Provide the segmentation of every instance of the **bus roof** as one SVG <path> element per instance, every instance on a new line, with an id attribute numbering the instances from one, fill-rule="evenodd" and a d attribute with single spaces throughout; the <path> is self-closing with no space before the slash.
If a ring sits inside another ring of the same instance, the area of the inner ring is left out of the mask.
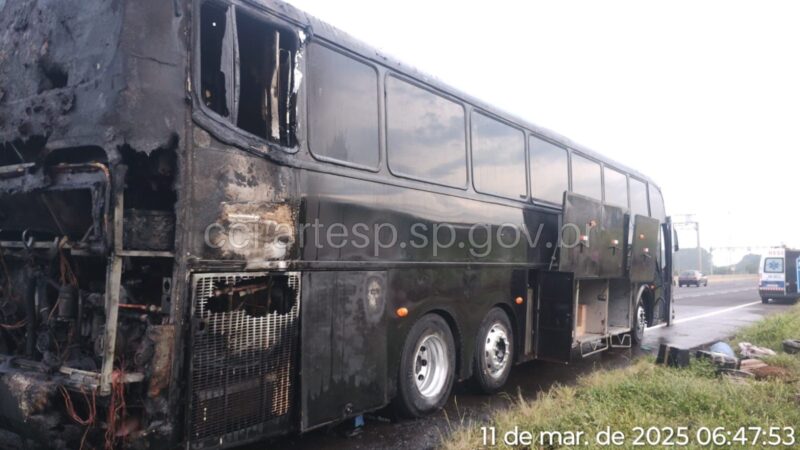
<path id="1" fill-rule="evenodd" d="M 540 136 L 581 153 L 647 182 L 661 190 L 653 179 L 632 168 L 613 160 L 562 135 L 493 106 L 482 100 L 448 85 L 437 78 L 397 59 L 387 55 L 341 30 L 280 0 L 243 0 L 243 2 L 262 9 L 266 7 L 266 12 L 274 14 L 303 28 L 308 34 L 345 49 L 394 71 L 420 81 L 435 89 L 528 130 Z"/>

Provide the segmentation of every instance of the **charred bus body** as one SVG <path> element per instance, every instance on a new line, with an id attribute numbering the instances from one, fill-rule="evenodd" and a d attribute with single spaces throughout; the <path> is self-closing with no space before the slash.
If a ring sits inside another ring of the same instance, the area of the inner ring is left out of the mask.
<path id="1" fill-rule="evenodd" d="M 558 361 L 638 342 L 645 327 L 670 319 L 671 232 L 659 189 L 647 178 L 548 131 L 509 116 L 391 60 L 294 8 L 276 1 L 42 1 L 0 0 L 0 360 L 0 425 L 7 440 L 50 447 L 103 446 L 217 448 L 319 427 L 394 403 L 403 413 L 420 416 L 443 405 L 455 381 L 472 378 L 489 393 L 503 385 L 512 365 L 537 358 Z"/>

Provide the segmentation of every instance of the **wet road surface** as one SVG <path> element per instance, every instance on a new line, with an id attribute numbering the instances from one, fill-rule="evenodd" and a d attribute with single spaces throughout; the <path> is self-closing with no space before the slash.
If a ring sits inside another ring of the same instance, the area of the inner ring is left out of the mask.
<path id="1" fill-rule="evenodd" d="M 730 336 L 739 328 L 768 315 L 778 313 L 792 307 L 787 304 L 762 305 L 756 289 L 758 279 L 752 277 L 729 280 L 711 279 L 708 287 L 697 288 L 691 287 L 675 288 L 675 318 L 673 326 L 648 329 L 641 350 L 617 349 L 566 365 L 536 361 L 515 367 L 503 392 L 493 396 L 478 395 L 473 393 L 468 383 L 456 385 L 450 401 L 444 411 L 424 419 L 392 421 L 388 419 L 389 413 L 383 412 L 367 415 L 365 428 L 358 436 L 347 438 L 335 430 L 318 430 L 302 436 L 295 436 L 247 447 L 246 450 L 273 448 L 287 448 L 315 450 L 374 449 L 418 449 L 435 448 L 443 437 L 463 423 L 487 420 L 495 409 L 508 407 L 519 395 L 530 400 L 556 383 L 567 384 L 576 380 L 579 376 L 600 368 L 612 368 L 627 365 L 631 360 L 644 353 L 656 351 L 661 342 L 688 348 L 704 345 Z"/>

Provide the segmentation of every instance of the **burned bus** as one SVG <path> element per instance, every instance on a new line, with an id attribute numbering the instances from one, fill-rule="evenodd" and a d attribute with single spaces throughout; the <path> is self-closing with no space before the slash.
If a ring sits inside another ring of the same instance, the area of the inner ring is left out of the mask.
<path id="1" fill-rule="evenodd" d="M 536 359 L 561 362 L 641 341 L 645 327 L 670 320 L 672 233 L 660 190 L 649 178 L 547 130 L 511 116 L 389 58 L 289 5 L 273 0 L 41 0 L 0 0 L 0 373 L 0 433 L 5 445 L 32 448 L 226 448 L 283 434 L 308 431 L 391 405 L 407 416 L 422 416 L 443 407 L 455 382 L 470 380 L 488 394 L 503 386 L 513 365 Z"/>

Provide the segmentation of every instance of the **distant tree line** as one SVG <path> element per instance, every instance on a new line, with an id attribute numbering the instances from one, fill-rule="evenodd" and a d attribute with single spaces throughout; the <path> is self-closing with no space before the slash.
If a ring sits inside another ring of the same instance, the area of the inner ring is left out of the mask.
<path id="1" fill-rule="evenodd" d="M 675 253 L 674 266 L 676 274 L 686 270 L 699 270 L 705 274 L 718 274 L 722 275 L 727 274 L 757 274 L 758 272 L 761 256 L 757 254 L 746 254 L 737 264 L 730 266 L 714 266 L 713 273 L 711 269 L 712 262 L 711 253 L 705 249 L 701 249 L 701 268 L 698 269 L 698 250 L 695 248 L 685 248 Z"/>

